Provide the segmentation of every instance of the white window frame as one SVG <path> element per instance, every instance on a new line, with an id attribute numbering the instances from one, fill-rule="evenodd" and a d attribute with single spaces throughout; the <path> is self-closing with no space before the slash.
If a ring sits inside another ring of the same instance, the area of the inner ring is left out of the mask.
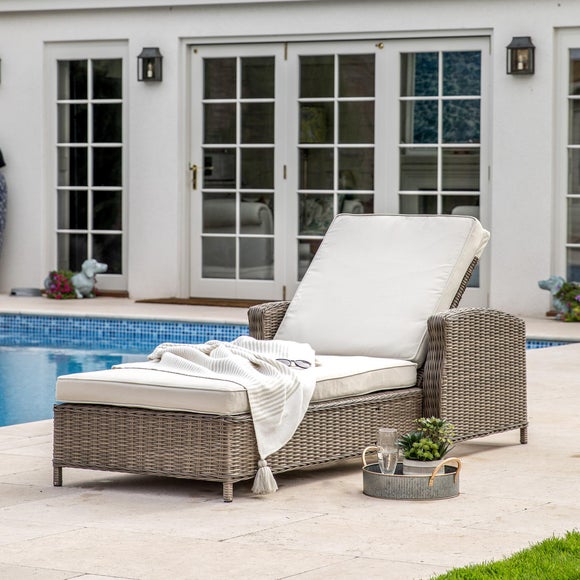
<path id="1" fill-rule="evenodd" d="M 570 49 L 580 49 L 580 29 L 558 30 L 556 44 L 555 71 L 555 102 L 554 175 L 554 183 L 552 237 L 552 273 L 567 278 L 567 246 L 568 210 L 567 206 L 568 194 L 568 179 L 569 165 L 568 161 L 569 129 L 569 83 Z"/>
<path id="2" fill-rule="evenodd" d="M 43 197 L 45 219 L 43 236 L 46 241 L 44 259 L 45 271 L 56 269 L 58 259 L 57 240 L 58 224 L 57 205 L 58 177 L 57 173 L 58 113 L 57 101 L 58 61 L 79 60 L 120 59 L 122 63 L 123 84 L 122 93 L 123 120 L 122 131 L 122 229 L 122 274 L 99 274 L 99 289 L 113 291 L 127 291 L 128 251 L 128 194 L 129 190 L 128 169 L 128 105 L 129 83 L 128 48 L 127 43 L 123 41 L 104 41 L 102 42 L 88 42 L 46 43 L 44 57 L 44 77 L 45 96 L 44 101 L 46 125 L 44 144 L 45 153 L 44 160 L 44 172 L 46 177 L 44 181 L 45 193 Z"/>

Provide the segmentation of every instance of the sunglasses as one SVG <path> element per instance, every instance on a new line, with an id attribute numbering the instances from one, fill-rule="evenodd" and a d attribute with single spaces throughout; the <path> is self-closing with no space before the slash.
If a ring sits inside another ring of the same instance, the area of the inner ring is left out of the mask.
<path id="1" fill-rule="evenodd" d="M 311 367 L 311 363 L 309 361 L 300 359 L 296 360 L 289 359 L 283 358 L 279 358 L 275 360 L 289 367 L 294 366 L 301 369 L 307 369 Z"/>

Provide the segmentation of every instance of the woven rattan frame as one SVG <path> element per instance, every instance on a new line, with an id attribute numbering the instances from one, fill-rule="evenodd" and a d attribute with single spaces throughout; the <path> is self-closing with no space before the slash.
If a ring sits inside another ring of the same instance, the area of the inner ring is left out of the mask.
<path id="1" fill-rule="evenodd" d="M 458 439 L 463 440 L 512 429 L 521 429 L 521 442 L 527 442 L 527 425 L 525 367 L 525 339 L 522 320 L 507 314 L 485 309 L 455 309 L 432 316 L 428 324 L 429 337 L 427 359 L 424 369 L 420 369 L 417 387 L 311 404 L 299 428 L 289 443 L 267 460 L 274 473 L 360 456 L 362 449 L 375 441 L 377 427 L 388 425 L 403 431 L 411 430 L 414 418 L 432 414 L 445 417 L 456 425 Z M 62 404 L 54 408 L 54 485 L 62 485 L 62 467 L 68 467 L 158 475 L 222 482 L 225 502 L 233 499 L 233 483 L 254 477 L 256 471 L 258 456 L 251 415 L 222 416 L 98 405 Z M 252 307 L 248 313 L 251 335 L 260 339 L 272 339 L 288 307 L 289 302 L 275 302 Z M 457 304 L 475 265 L 474 260 L 453 303 Z"/>

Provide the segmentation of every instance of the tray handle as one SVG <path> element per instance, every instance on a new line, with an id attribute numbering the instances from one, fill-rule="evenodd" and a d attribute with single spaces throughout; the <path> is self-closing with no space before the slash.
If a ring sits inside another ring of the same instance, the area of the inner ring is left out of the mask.
<path id="1" fill-rule="evenodd" d="M 432 475 L 430 477 L 428 484 L 429 487 L 433 487 L 434 483 L 434 479 L 443 466 L 451 462 L 455 462 L 457 466 L 457 470 L 454 476 L 454 483 L 456 483 L 459 476 L 460 470 L 461 472 L 462 463 L 459 458 L 452 457 L 447 459 L 446 459 L 441 462 L 437 466 L 433 471 Z"/>
<path id="2" fill-rule="evenodd" d="M 380 449 L 379 447 L 375 445 L 370 445 L 372 446 L 368 446 L 363 450 L 362 454 L 362 457 L 363 467 L 365 467 L 368 465 L 366 461 L 366 454 L 369 452 L 375 452 L 379 450 Z"/>

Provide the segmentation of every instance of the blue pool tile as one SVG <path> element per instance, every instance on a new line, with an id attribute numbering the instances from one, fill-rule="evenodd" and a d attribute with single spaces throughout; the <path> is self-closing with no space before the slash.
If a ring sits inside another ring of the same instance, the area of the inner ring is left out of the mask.
<path id="1" fill-rule="evenodd" d="M 149 352 L 162 342 L 197 344 L 212 340 L 230 341 L 242 335 L 248 335 L 249 331 L 247 325 L 181 322 L 145 320 L 93 318 L 61 316 L 46 316 L 2 314 L 0 318 L 0 344 L 8 346 L 48 346 L 91 349 L 120 349 L 124 352 Z"/>

